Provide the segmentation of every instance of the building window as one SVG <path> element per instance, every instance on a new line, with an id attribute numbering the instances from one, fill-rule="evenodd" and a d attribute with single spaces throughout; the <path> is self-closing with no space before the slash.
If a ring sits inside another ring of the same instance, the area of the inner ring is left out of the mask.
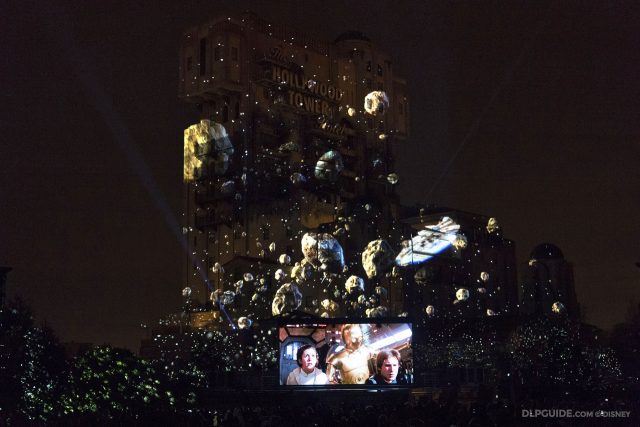
<path id="1" fill-rule="evenodd" d="M 377 72 L 378 76 L 382 76 L 383 74 L 383 70 L 382 66 L 378 64 L 377 67 Z"/>
<path id="2" fill-rule="evenodd" d="M 206 72 L 206 61 L 207 43 L 207 39 L 205 38 L 201 38 L 203 39 L 200 39 L 200 75 L 204 75 Z"/>

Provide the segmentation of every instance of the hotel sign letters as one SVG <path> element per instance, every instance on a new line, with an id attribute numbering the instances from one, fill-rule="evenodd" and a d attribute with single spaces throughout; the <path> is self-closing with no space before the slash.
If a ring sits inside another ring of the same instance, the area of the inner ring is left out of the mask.
<path id="1" fill-rule="evenodd" d="M 272 65 L 271 76 L 273 81 L 288 88 L 287 94 L 286 98 L 289 104 L 305 111 L 324 115 L 328 117 L 333 116 L 330 104 L 339 102 L 343 96 L 343 91 L 332 85 L 310 79 L 303 74 L 278 65 Z M 270 52 L 271 58 L 280 62 L 284 60 L 284 55 L 279 48 L 272 48 Z"/>

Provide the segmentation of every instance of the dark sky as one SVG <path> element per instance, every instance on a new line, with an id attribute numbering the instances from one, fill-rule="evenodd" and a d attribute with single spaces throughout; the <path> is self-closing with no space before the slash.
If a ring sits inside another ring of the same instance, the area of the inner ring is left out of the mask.
<path id="1" fill-rule="evenodd" d="M 346 30 L 359 29 L 393 57 L 396 72 L 407 79 L 411 96 L 411 138 L 396 147 L 402 201 L 432 203 L 497 217 L 507 237 L 515 240 L 521 264 L 535 245 L 547 241 L 557 244 L 574 265 L 577 293 L 587 321 L 606 328 L 625 319 L 630 305 L 640 302 L 640 270 L 633 264 L 640 259 L 640 180 L 637 167 L 640 156 L 640 15 L 636 2 L 484 2 L 391 1 L 197 1 L 3 2 L 0 6 L 0 96 L 0 265 L 11 266 L 9 293 L 21 295 L 32 307 L 38 319 L 47 321 L 63 340 L 106 342 L 136 349 L 143 332 L 140 323 L 151 324 L 180 305 L 182 250 L 175 233 L 182 213 L 182 131 L 198 118 L 193 108 L 177 100 L 178 40 L 188 26 L 251 9 L 268 20 L 305 30 L 320 39 L 332 40 Z"/>

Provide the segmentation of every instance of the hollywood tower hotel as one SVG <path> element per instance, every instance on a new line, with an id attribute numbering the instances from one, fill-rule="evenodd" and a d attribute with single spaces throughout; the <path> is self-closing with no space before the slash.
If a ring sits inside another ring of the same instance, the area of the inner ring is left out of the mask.
<path id="1" fill-rule="evenodd" d="M 389 56 L 377 49 L 367 37 L 357 32 L 342 33 L 334 42 L 319 41 L 290 27 L 268 23 L 252 14 L 245 14 L 239 19 L 225 17 L 191 28 L 183 35 L 180 48 L 179 97 L 197 108 L 200 118 L 224 125 L 233 148 L 226 147 L 227 157 L 218 158 L 211 172 L 185 179 L 184 231 L 188 238 L 189 254 L 185 258 L 184 286 L 191 287 L 194 300 L 204 303 L 210 291 L 233 289 L 233 285 L 244 273 L 271 270 L 282 255 L 289 255 L 294 262 L 301 259 L 300 234 L 310 230 L 333 231 L 336 223 L 366 201 L 381 213 L 374 224 L 352 224 L 347 241 L 343 245 L 347 260 L 388 227 L 385 218 L 391 217 L 398 205 L 387 175 L 395 171 L 390 145 L 401 143 L 407 136 L 409 124 L 406 82 L 395 75 Z M 363 113 L 364 97 L 373 90 L 385 91 L 391 103 L 385 114 L 374 116 Z M 317 179 L 316 168 L 321 157 L 329 151 L 338 152 L 343 168 L 335 168 L 336 158 L 326 158 L 325 179 Z"/>

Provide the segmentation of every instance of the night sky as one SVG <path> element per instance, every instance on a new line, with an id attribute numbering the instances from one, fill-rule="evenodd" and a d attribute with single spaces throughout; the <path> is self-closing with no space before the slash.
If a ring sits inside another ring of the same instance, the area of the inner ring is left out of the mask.
<path id="1" fill-rule="evenodd" d="M 640 15 L 637 2 L 468 2 L 393 1 L 202 1 L 198 2 L 154 1 L 46 2 L 10 1 L 0 4 L 0 97 L 0 265 L 13 267 L 8 283 L 9 295 L 19 295 L 32 307 L 38 320 L 47 322 L 63 341 L 109 343 L 138 350 L 143 324 L 154 325 L 161 316 L 177 311 L 181 302 L 183 249 L 179 241 L 182 210 L 182 177 L 183 129 L 198 120 L 195 108 L 178 100 L 178 41 L 186 28 L 218 16 L 238 16 L 244 10 L 252 10 L 270 22 L 288 24 L 320 39 L 332 40 L 347 30 L 360 30 L 393 58 L 396 73 L 407 79 L 410 95 L 411 137 L 396 148 L 399 191 L 405 204 L 429 203 L 497 217 L 507 237 L 516 242 L 520 276 L 532 248 L 543 241 L 557 244 L 574 267 L 577 295 L 587 322 L 606 329 L 626 318 L 630 308 L 640 302 L 640 203 L 640 179 L 637 166 L 640 159 Z"/>

